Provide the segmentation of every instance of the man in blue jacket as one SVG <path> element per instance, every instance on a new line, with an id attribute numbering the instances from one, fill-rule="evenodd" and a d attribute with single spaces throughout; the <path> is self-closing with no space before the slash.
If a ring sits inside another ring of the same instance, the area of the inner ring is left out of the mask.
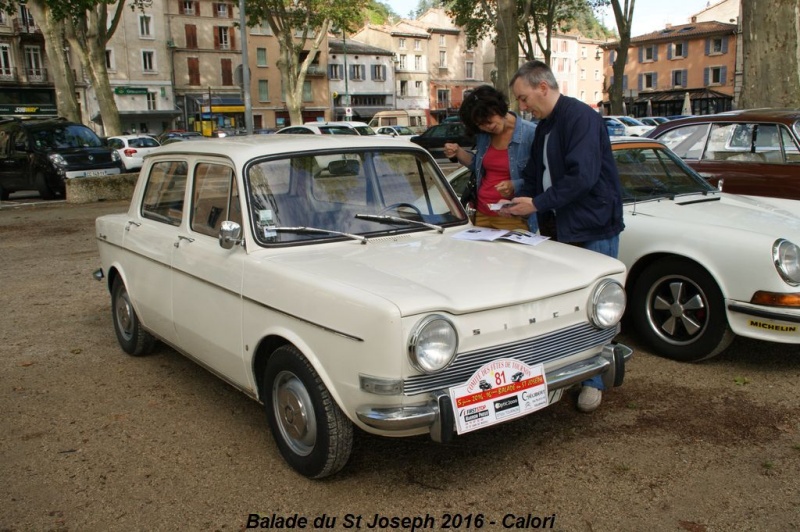
<path id="1" fill-rule="evenodd" d="M 522 175 L 524 182 L 511 207 L 502 210 L 512 215 L 522 216 L 537 213 L 541 233 L 557 241 L 576 245 L 614 257 L 618 254 L 619 233 L 624 229 L 622 209 L 621 187 L 605 124 L 601 116 L 583 102 L 560 94 L 557 82 L 550 68 L 542 61 L 530 61 L 521 66 L 511 80 L 511 89 L 522 111 L 530 111 L 539 122 L 535 134 L 531 157 Z M 602 379 L 598 376 L 585 382 L 578 399 L 578 409 L 587 412 L 595 410 L 602 400 Z"/>

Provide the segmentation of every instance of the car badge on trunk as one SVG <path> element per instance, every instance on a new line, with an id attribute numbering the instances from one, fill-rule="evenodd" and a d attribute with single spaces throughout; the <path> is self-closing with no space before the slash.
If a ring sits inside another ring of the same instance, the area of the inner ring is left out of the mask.
<path id="1" fill-rule="evenodd" d="M 89 161 L 93 161 L 94 159 L 93 155 L 89 155 L 88 158 Z"/>

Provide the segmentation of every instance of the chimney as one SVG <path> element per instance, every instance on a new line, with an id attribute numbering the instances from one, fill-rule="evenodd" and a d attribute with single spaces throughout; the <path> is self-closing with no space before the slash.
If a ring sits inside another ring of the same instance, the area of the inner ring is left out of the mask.
<path id="1" fill-rule="evenodd" d="M 665 29 L 672 29 L 672 24 L 670 23 L 666 23 L 665 25 Z"/>
<path id="2" fill-rule="evenodd" d="M 693 24 L 697 22 L 697 18 L 696 16 L 692 16 L 691 19 L 691 23 Z"/>

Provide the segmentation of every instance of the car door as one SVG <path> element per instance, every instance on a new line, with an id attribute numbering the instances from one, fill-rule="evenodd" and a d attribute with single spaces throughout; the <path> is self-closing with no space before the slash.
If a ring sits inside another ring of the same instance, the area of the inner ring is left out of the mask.
<path id="1" fill-rule="evenodd" d="M 195 162 L 191 171 L 191 205 L 187 224 L 180 228 L 180 238 L 174 252 L 172 293 L 174 320 L 180 347 L 199 362 L 238 385 L 248 386 L 247 372 L 243 358 L 242 335 L 242 300 L 241 295 L 243 268 L 246 252 L 240 245 L 227 250 L 220 246 L 218 236 L 222 221 L 229 220 L 242 224 L 241 204 L 234 169 L 223 161 L 208 159 Z"/>
<path id="2" fill-rule="evenodd" d="M 172 284 L 172 258 L 176 243 L 180 241 L 179 227 L 183 224 L 187 174 L 187 163 L 182 159 L 156 161 L 147 171 L 145 187 L 137 215 L 128 221 L 124 238 L 124 246 L 131 254 L 128 267 L 125 271 L 127 288 L 135 309 L 145 327 L 174 346 L 178 337 L 173 323 Z"/>
<path id="3" fill-rule="evenodd" d="M 798 172 L 797 147 L 788 131 L 776 124 L 742 123 L 722 123 L 711 125 L 707 142 L 702 157 L 691 166 L 716 187 L 723 180 L 723 190 L 730 193 L 780 197 L 796 197 L 800 188 L 800 180 L 796 177 Z"/>
<path id="4" fill-rule="evenodd" d="M 0 160 L 0 183 L 6 190 L 13 191 L 34 188 L 31 178 L 31 170 L 30 166 L 31 156 L 29 148 L 28 136 L 24 129 L 14 124 L 14 127 L 4 128 L 0 134 Z"/>

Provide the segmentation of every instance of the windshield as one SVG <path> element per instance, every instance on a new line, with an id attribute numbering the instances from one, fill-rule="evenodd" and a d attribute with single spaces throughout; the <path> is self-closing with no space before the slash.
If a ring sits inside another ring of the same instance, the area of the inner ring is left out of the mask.
<path id="1" fill-rule="evenodd" d="M 376 133 L 371 127 L 367 126 L 354 126 L 354 128 L 358 133 L 358 134 L 367 136 L 372 135 L 376 135 Z"/>
<path id="2" fill-rule="evenodd" d="M 460 224 L 466 222 L 466 215 L 436 165 L 424 154 L 400 150 L 384 151 L 362 150 L 358 151 L 293 154 L 287 157 L 258 160 L 249 165 L 246 170 L 249 209 L 256 240 L 262 245 L 284 244 L 342 238 L 341 233 L 371 237 L 406 231 L 426 231 L 431 229 L 412 222 L 424 222 L 437 225 Z M 385 215 L 410 221 L 407 225 L 397 221 L 356 218 L 358 215 Z M 285 228 L 314 228 L 333 232 L 289 231 Z"/>
<path id="3" fill-rule="evenodd" d="M 78 125 L 65 125 L 62 126 L 32 131 L 31 133 L 36 149 L 49 150 L 94 147 L 102 147 L 102 142 L 98 136 L 87 127 Z"/>
<path id="4" fill-rule="evenodd" d="M 675 155 L 664 148 L 654 147 L 627 148 L 615 149 L 614 154 L 623 191 L 623 201 L 639 201 L 656 198 L 671 197 L 680 194 L 709 192 L 716 190 L 687 166 Z"/>

